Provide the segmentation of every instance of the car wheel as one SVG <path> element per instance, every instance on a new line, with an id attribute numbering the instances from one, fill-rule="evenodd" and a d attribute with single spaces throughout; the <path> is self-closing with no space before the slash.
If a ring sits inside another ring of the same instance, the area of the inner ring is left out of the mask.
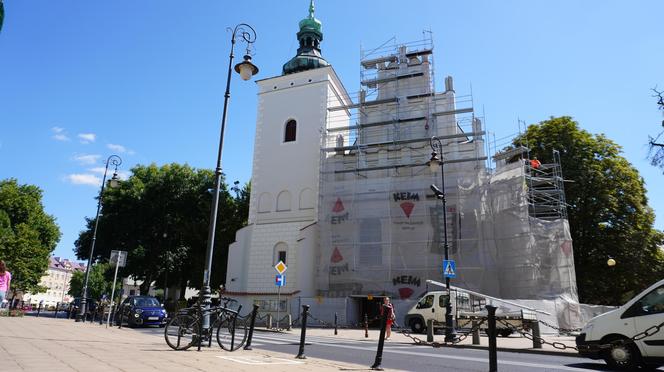
<path id="1" fill-rule="evenodd" d="M 613 345 L 604 352 L 603 358 L 608 365 L 614 369 L 631 370 L 635 369 L 640 363 L 641 356 L 637 348 L 634 343 L 627 341 L 627 339 L 615 337 L 611 339 L 605 340 L 605 343 L 610 343 Z"/>
<path id="2" fill-rule="evenodd" d="M 422 319 L 417 318 L 410 320 L 410 326 L 413 333 L 424 333 L 425 329 Z"/>
<path id="3" fill-rule="evenodd" d="M 512 333 L 513 332 L 509 329 L 500 329 L 499 331 L 499 335 L 502 337 L 509 337 Z"/>

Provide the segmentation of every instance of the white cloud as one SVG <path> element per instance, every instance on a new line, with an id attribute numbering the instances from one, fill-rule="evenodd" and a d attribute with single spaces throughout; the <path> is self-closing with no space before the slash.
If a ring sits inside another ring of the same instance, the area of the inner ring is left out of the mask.
<path id="1" fill-rule="evenodd" d="M 92 133 L 80 133 L 79 132 L 78 137 L 81 143 L 86 144 L 94 142 L 96 138 L 96 134 Z"/>
<path id="2" fill-rule="evenodd" d="M 58 141 L 69 141 L 70 139 L 64 132 L 64 128 L 59 127 L 55 126 L 57 127 L 52 127 L 51 129 L 54 134 L 52 138 Z"/>
<path id="3" fill-rule="evenodd" d="M 89 168 L 88 171 L 95 174 L 103 175 L 105 171 L 105 167 L 95 167 L 93 168 Z M 119 179 L 124 180 L 128 179 L 130 175 L 131 174 L 127 171 L 118 170 L 117 173 Z M 107 177 L 112 177 L 114 170 L 113 168 L 109 168 L 109 172 L 107 173 Z"/>
<path id="4" fill-rule="evenodd" d="M 117 144 L 109 144 L 111 143 L 107 144 L 107 148 L 108 148 L 113 151 L 120 153 L 124 153 L 128 151 L 127 150 L 124 146 Z"/>
<path id="5" fill-rule="evenodd" d="M 99 155 L 85 154 L 81 154 L 83 155 L 75 155 L 73 159 L 83 165 L 90 165 L 98 162 L 101 156 Z"/>
<path id="6" fill-rule="evenodd" d="M 65 177 L 66 180 L 73 184 L 81 185 L 100 186 L 101 184 L 101 179 L 95 175 L 89 174 L 70 174 Z"/>
<path id="7" fill-rule="evenodd" d="M 103 175 L 105 170 L 105 167 L 96 167 L 92 168 L 89 168 L 88 171 L 94 173 L 98 174 Z"/>
<path id="8" fill-rule="evenodd" d="M 69 141 L 70 139 L 69 137 L 64 134 L 55 134 L 52 138 L 58 141 Z"/>

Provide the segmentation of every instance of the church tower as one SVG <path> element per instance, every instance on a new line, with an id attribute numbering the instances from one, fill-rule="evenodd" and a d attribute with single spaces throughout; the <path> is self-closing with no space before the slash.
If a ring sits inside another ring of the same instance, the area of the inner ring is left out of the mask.
<path id="1" fill-rule="evenodd" d="M 237 232 L 236 241 L 230 246 L 226 286 L 227 291 L 240 299 L 249 309 L 254 301 L 260 303 L 263 311 L 276 311 L 279 306 L 282 313 L 291 306 L 289 299 L 293 296 L 314 296 L 314 259 L 317 234 L 314 228 L 318 213 L 319 166 L 321 159 L 321 134 L 328 120 L 328 107 L 351 104 L 347 92 L 332 67 L 322 56 L 321 43 L 323 39 L 322 24 L 314 15 L 314 4 L 311 0 L 308 17 L 300 21 L 297 36 L 300 45 L 295 56 L 284 64 L 281 75 L 257 81 L 259 97 L 255 138 L 249 218 L 249 225 Z M 281 260 L 287 264 L 286 285 L 280 289 L 280 304 L 278 304 L 274 265 Z"/>

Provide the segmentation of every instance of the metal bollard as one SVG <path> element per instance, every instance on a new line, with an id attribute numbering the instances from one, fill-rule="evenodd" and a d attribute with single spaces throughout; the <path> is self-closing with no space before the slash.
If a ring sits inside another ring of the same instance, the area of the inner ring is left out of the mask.
<path id="1" fill-rule="evenodd" d="M 337 312 L 335 312 L 334 317 L 334 335 L 338 335 L 338 316 Z"/>
<path id="2" fill-rule="evenodd" d="M 488 312 L 488 329 L 487 331 L 489 339 L 489 372 L 497 372 L 497 348 L 496 339 L 497 335 L 496 326 L 496 319 L 495 314 L 497 309 L 498 308 L 490 305 L 485 306 Z"/>
<path id="3" fill-rule="evenodd" d="M 60 304 L 58 301 L 56 304 L 54 315 L 54 318 L 57 318 L 58 309 Z"/>
<path id="4" fill-rule="evenodd" d="M 40 315 L 40 314 L 42 307 L 41 302 L 38 307 L 37 314 L 36 316 L 39 317 Z"/>
<path id="5" fill-rule="evenodd" d="M 197 351 L 200 352 L 201 350 L 202 343 L 203 339 L 203 326 L 202 328 L 203 322 L 203 317 L 202 308 L 203 304 L 199 303 L 198 310 L 198 320 L 199 318 L 198 325 L 198 340 Z"/>
<path id="6" fill-rule="evenodd" d="M 385 335 L 387 326 L 387 322 L 388 314 L 390 313 L 389 309 L 387 305 L 383 305 L 383 315 L 381 319 L 381 326 L 378 347 L 376 355 L 374 364 L 370 368 L 373 370 L 384 370 L 379 366 L 381 366 Z"/>
<path id="7" fill-rule="evenodd" d="M 290 331 L 292 326 L 292 317 L 290 313 L 288 315 L 287 313 L 286 319 L 287 321 L 286 330 Z"/>
<path id="8" fill-rule="evenodd" d="M 255 321 L 259 307 L 259 305 L 254 304 L 253 307 L 254 307 L 251 316 L 249 332 L 248 337 L 246 343 L 244 347 L 244 350 L 252 350 L 251 345 L 255 323 Z"/>
<path id="9" fill-rule="evenodd" d="M 427 342 L 433 342 L 434 340 L 434 323 L 433 319 L 428 319 L 427 322 Z"/>
<path id="10" fill-rule="evenodd" d="M 472 332 L 472 344 L 475 345 L 479 345 L 480 343 L 480 334 L 479 327 L 477 327 L 478 323 L 476 320 L 473 320 L 472 323 L 472 328 L 476 330 Z"/>
<path id="11" fill-rule="evenodd" d="M 368 338 L 368 317 L 366 313 L 364 315 L 364 324 L 365 338 Z"/>
<path id="12" fill-rule="evenodd" d="M 541 349 L 543 347 L 542 346 L 539 323 L 537 320 L 533 320 L 535 321 L 531 321 L 532 334 L 533 338 L 533 348 L 537 349 Z"/>
<path id="13" fill-rule="evenodd" d="M 272 314 L 267 314 L 266 324 L 266 328 L 269 329 L 273 328 L 272 327 L 272 323 L 273 319 L 272 318 Z"/>
<path id="14" fill-rule="evenodd" d="M 124 311 L 125 306 L 123 303 L 120 307 L 118 319 L 119 324 L 118 329 L 121 329 L 122 327 Z"/>
<path id="15" fill-rule="evenodd" d="M 299 351 L 298 355 L 295 357 L 298 359 L 306 359 L 306 356 L 304 354 L 305 341 L 306 335 L 307 319 L 309 315 L 309 310 L 310 306 L 308 305 L 302 305 L 303 311 L 301 317 L 302 320 L 301 333 Z"/>

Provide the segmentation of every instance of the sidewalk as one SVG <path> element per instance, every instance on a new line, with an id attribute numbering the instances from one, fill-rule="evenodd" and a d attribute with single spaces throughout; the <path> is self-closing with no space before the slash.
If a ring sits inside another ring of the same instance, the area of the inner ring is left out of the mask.
<path id="1" fill-rule="evenodd" d="M 508 337 L 497 337 L 497 345 L 498 351 L 509 352 L 520 352 L 579 357 L 577 351 L 572 349 L 561 350 L 549 345 L 544 344 L 541 349 L 534 349 L 532 340 L 527 339 L 520 334 L 515 333 Z M 334 336 L 334 328 L 318 328 L 312 327 L 307 329 L 307 336 L 319 336 L 335 338 L 342 338 L 354 340 L 368 340 L 375 341 L 377 346 L 379 334 L 379 330 L 375 329 L 369 329 L 368 334 L 369 338 L 365 338 L 365 332 L 361 329 L 350 329 L 338 328 L 338 335 Z M 488 349 L 488 337 L 481 333 L 480 341 L 480 345 L 472 345 L 472 335 L 470 335 L 464 340 L 452 347 L 465 348 L 471 348 Z M 576 346 L 574 337 L 570 336 L 545 335 L 541 337 L 548 342 L 555 342 L 563 344 L 569 347 Z M 415 346 L 414 341 L 403 334 L 399 331 L 393 330 L 390 339 L 386 342 L 389 344 L 411 344 Z M 441 343 L 444 341 L 444 334 L 435 334 L 434 341 Z M 281 331 L 284 333 L 298 335 L 300 334 L 300 328 L 294 328 L 290 331 Z M 411 336 L 416 337 L 423 341 L 427 339 L 427 334 L 411 334 Z M 262 327 L 256 329 L 260 331 L 270 331 Z"/>
<path id="2" fill-rule="evenodd" d="M 17 371 L 54 372 L 67 371 L 96 372 L 119 371 L 127 372 L 140 371 L 213 371 L 226 370 L 243 372 L 248 371 L 263 371 L 268 367 L 270 372 L 289 371 L 312 371 L 367 370 L 367 366 L 350 364 L 333 361 L 311 358 L 300 360 L 294 358 L 295 354 L 284 354 L 256 349 L 249 351 L 226 352 L 217 347 L 205 348 L 199 353 L 193 348 L 188 351 L 174 351 L 167 346 L 161 333 L 156 335 L 143 333 L 139 330 L 103 326 L 89 323 L 82 324 L 69 320 L 26 316 L 22 318 L 0 318 L 0 352 L 2 356 L 0 371 Z"/>

